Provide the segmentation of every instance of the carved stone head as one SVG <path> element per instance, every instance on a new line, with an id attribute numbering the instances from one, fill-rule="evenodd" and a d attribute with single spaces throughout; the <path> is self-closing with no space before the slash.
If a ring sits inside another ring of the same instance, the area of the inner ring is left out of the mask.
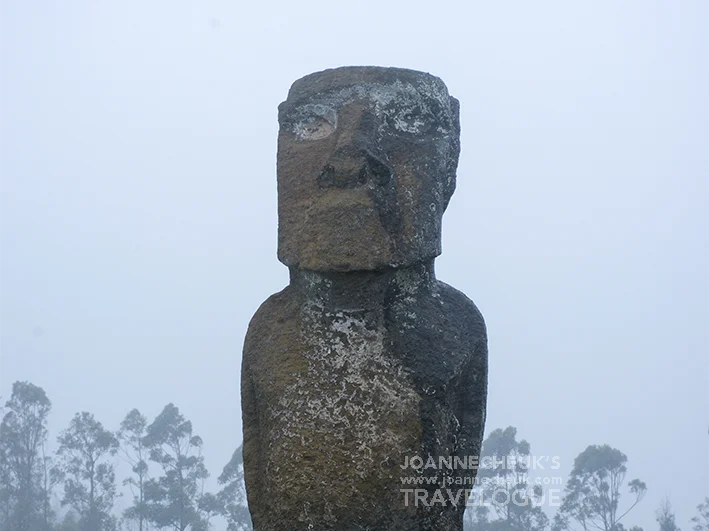
<path id="1" fill-rule="evenodd" d="M 279 258 L 287 266 L 320 271 L 375 270 L 390 267 L 402 267 L 441 254 L 441 217 L 454 190 L 459 151 L 459 116 L 457 100 L 449 95 L 446 87 L 440 79 L 426 73 L 396 68 L 364 67 L 345 67 L 308 75 L 292 84 L 287 100 L 279 106 L 278 174 Z"/>

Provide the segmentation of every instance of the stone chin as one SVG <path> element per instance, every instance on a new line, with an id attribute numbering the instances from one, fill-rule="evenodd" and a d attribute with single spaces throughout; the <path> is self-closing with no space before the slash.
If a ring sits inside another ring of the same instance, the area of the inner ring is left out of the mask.
<path id="1" fill-rule="evenodd" d="M 335 209 L 323 208 L 313 209 L 304 225 L 302 230 L 290 235 L 280 233 L 278 259 L 287 266 L 322 272 L 373 271 L 394 268 L 406 267 L 437 256 L 441 254 L 440 238 L 420 233 L 406 241 L 401 234 L 393 235 L 386 231 L 380 221 L 379 213 L 373 208 L 360 204 Z"/>
<path id="2" fill-rule="evenodd" d="M 287 266 L 322 272 L 372 271 L 405 267 L 436 257 L 441 254 L 441 220 L 439 215 L 426 208 L 404 207 L 403 212 L 378 207 L 375 200 L 363 190 L 334 190 L 299 208 L 281 208 L 279 219 L 278 259 Z"/>

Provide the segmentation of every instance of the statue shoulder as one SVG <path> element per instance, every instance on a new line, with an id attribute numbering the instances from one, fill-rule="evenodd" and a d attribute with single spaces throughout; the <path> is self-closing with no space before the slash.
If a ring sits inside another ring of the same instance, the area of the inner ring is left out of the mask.
<path id="1" fill-rule="evenodd" d="M 279 292 L 272 295 L 262 303 L 250 321 L 246 335 L 244 347 L 244 354 L 260 351 L 269 344 L 279 340 L 281 336 L 289 332 L 297 318 L 299 305 L 293 289 L 289 286 Z"/>
<path id="2" fill-rule="evenodd" d="M 441 301 L 444 311 L 446 320 L 455 328 L 467 331 L 466 335 L 471 335 L 480 339 L 486 342 L 487 335 L 485 322 L 481 313 L 473 301 L 462 292 L 441 281 L 437 281 L 436 290 L 436 295 Z"/>

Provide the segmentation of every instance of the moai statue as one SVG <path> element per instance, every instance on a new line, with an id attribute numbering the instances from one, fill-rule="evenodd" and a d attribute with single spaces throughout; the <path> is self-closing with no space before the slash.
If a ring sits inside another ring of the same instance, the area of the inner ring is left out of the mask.
<path id="1" fill-rule="evenodd" d="M 290 268 L 290 285 L 264 302 L 252 319 L 245 342 L 242 371 L 245 481 L 255 530 L 461 530 L 467 495 L 473 486 L 485 419 L 487 376 L 487 345 L 484 321 L 471 299 L 434 277 L 434 259 L 441 253 L 441 218 L 454 190 L 459 150 L 459 106 L 440 79 L 425 73 L 397 68 L 345 67 L 309 75 L 295 82 L 279 110 L 278 171 L 278 259 Z M 435 484 L 415 484 L 417 478 L 434 478 Z"/>

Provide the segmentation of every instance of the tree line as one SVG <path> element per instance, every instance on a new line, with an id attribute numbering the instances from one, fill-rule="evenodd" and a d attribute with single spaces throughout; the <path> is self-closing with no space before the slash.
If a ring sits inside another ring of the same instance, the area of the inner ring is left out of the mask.
<path id="1" fill-rule="evenodd" d="M 186 419 L 174 404 L 168 404 L 151 423 L 136 409 L 129 411 L 116 432 L 107 429 L 89 412 L 78 412 L 57 438 L 58 448 L 52 455 L 48 454 L 48 417 L 51 410 L 51 402 L 42 388 L 27 382 L 14 382 L 10 399 L 4 405 L 0 427 L 0 531 L 146 531 L 151 530 L 208 531 L 215 516 L 226 518 L 229 531 L 244 531 L 251 528 L 244 487 L 241 447 L 237 448 L 218 479 L 221 489 L 215 493 L 205 491 L 205 481 L 209 476 L 202 453 L 203 441 L 193 430 L 192 423 Z M 121 481 L 131 494 L 131 504 L 119 515 L 114 504 L 119 494 L 116 473 L 116 460 L 120 457 L 130 466 L 130 474 Z M 60 504 L 54 503 L 56 493 Z"/>
<path id="2" fill-rule="evenodd" d="M 247 531 L 252 529 L 246 501 L 241 446 L 237 448 L 218 478 L 219 491 L 207 492 L 204 484 L 209 475 L 202 456 L 203 442 L 177 407 L 169 403 L 151 423 L 137 408 L 130 411 L 115 432 L 105 428 L 90 412 L 78 412 L 57 438 L 57 450 L 51 455 L 47 450 L 49 437 L 47 423 L 52 404 L 43 389 L 28 382 L 16 382 L 0 414 L 0 531 L 209 531 L 217 515 L 227 521 L 228 531 Z M 549 458 L 538 463 L 545 471 L 540 476 L 529 442 L 517 439 L 517 429 L 509 427 L 492 431 L 483 443 L 478 476 L 464 519 L 465 531 L 644 531 L 636 526 L 627 526 L 628 516 L 648 491 L 645 483 L 635 478 L 626 483 L 627 455 L 607 445 L 591 445 L 578 455 L 562 492 L 561 482 L 548 484 L 538 479 L 548 477 L 558 463 Z M 659 531 L 681 531 L 669 500 L 665 499 L 655 513 Z M 115 464 L 120 457 L 131 470 L 120 482 L 131 495 L 129 507 L 117 512 L 118 483 Z M 698 507 L 698 513 L 691 519 L 692 531 L 709 531 L 709 496 Z M 550 519 L 543 507 L 557 506 L 556 514 Z M 553 489 L 559 490 L 558 503 L 551 502 Z"/>
<path id="3" fill-rule="evenodd" d="M 464 530 L 469 531 L 644 531 L 638 526 L 626 527 L 628 517 L 647 492 L 647 485 L 637 478 L 625 483 L 628 457 L 622 452 L 607 445 L 590 445 L 575 458 L 574 465 L 562 491 L 560 482 L 554 482 L 554 459 L 549 455 L 536 461 L 526 440 L 517 440 L 517 429 L 511 426 L 504 429 L 496 429 L 483 441 L 477 480 L 464 519 Z M 669 499 L 665 498 L 656 511 L 657 531 L 681 531 Z M 709 531 L 709 496 L 698 505 L 698 514 L 691 518 L 692 531 Z M 550 519 L 544 507 L 557 507 L 554 517 Z M 554 490 L 559 491 L 555 500 Z"/>

